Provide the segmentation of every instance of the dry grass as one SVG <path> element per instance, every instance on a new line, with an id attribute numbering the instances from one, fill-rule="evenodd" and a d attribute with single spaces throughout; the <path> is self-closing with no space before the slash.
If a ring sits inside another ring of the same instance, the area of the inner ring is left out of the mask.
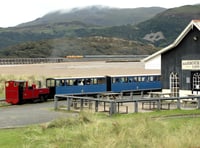
<path id="1" fill-rule="evenodd" d="M 23 138 L 22 147 L 59 147 L 63 148 L 68 147 L 75 148 L 79 147 L 86 148 L 99 148 L 103 147 L 108 148 L 116 148 L 139 147 L 144 147 L 165 148 L 172 147 L 181 148 L 198 147 L 200 146 L 199 135 L 199 125 L 200 121 L 199 118 L 184 118 L 170 119 L 152 118 L 155 117 L 162 117 L 171 114 L 182 114 L 182 111 L 178 110 L 173 111 L 154 112 L 144 114 L 142 113 L 136 114 L 122 115 L 118 115 L 111 118 L 103 115 L 104 114 L 95 114 L 88 112 L 81 112 L 77 118 L 67 119 L 59 119 L 45 125 L 39 126 L 34 126 L 25 129 L 21 136 Z M 183 113 L 191 114 L 200 112 L 197 109 L 196 111 L 186 111 Z"/>

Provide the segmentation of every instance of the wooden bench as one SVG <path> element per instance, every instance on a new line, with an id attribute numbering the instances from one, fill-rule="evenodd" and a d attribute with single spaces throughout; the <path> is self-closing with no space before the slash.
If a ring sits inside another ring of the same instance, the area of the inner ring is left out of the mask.
<path id="1" fill-rule="evenodd" d="M 194 97 L 194 98 L 190 99 L 182 99 L 182 102 L 185 107 L 188 103 L 193 104 L 197 104 L 198 102 L 197 98 L 195 98 L 197 96 L 198 96 L 200 95 L 191 94 L 186 95 L 191 98 L 192 97 Z"/>

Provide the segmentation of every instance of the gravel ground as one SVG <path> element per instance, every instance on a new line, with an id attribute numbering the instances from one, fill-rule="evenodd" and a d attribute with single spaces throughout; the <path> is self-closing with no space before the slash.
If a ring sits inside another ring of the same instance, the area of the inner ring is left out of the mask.
<path id="1" fill-rule="evenodd" d="M 74 109 L 76 108 L 71 107 L 71 110 L 73 110 L 77 111 L 77 113 L 68 112 L 54 111 L 54 104 L 53 100 L 48 102 L 41 103 L 37 103 L 18 105 L 14 105 L 6 107 L 0 107 L 0 128 L 6 128 L 21 127 L 29 125 L 44 123 L 49 122 L 53 120 L 65 117 L 67 118 L 70 117 L 74 117 L 78 116 L 78 112 L 79 110 L 80 112 L 80 108 Z M 126 109 L 128 109 L 128 113 L 134 113 L 134 103 L 123 103 L 122 107 L 120 104 L 120 113 L 126 113 Z M 150 112 L 153 110 L 149 109 L 149 104 L 145 104 L 145 109 L 142 109 L 142 105 L 143 104 L 139 103 L 138 110 L 140 112 Z M 195 109 L 197 105 L 192 105 L 194 106 L 182 106 L 182 109 Z M 60 101 L 58 102 L 58 106 L 66 107 L 66 100 L 64 101 Z M 104 111 L 104 109 L 103 104 L 99 104 L 98 112 L 99 111 Z M 176 104 L 170 106 L 170 109 L 174 109 L 177 107 Z M 107 104 L 106 107 L 106 111 L 109 111 L 109 104 Z M 94 102 L 92 106 L 92 111 L 95 111 Z M 142 96 L 138 95 L 137 95 L 133 97 L 135 98 L 139 98 Z M 167 109 L 167 105 L 162 106 L 166 109 Z M 85 109 L 87 108 L 88 110 L 88 104 L 87 106 L 86 104 Z M 80 106 L 80 104 L 77 105 Z"/>
<path id="2" fill-rule="evenodd" d="M 63 117 L 70 117 L 78 115 L 74 113 L 58 112 L 56 112 L 53 110 L 54 106 L 54 102 L 50 101 L 52 102 L 39 103 L 29 104 L 19 105 L 15 105 L 7 107 L 0 107 L 0 128 L 8 128 L 25 126 L 35 124 L 44 123 Z"/>
<path id="3" fill-rule="evenodd" d="M 18 105 L 14 105 L 6 107 L 0 107 L 0 128 L 6 128 L 21 127 L 29 125 L 44 123 L 49 122 L 56 119 L 64 117 L 74 117 L 78 115 L 78 113 L 71 113 L 56 111 L 54 111 L 54 102 L 52 101 L 48 101 L 50 102 L 37 103 Z M 120 112 L 125 114 L 126 110 L 126 105 L 128 108 L 128 112 L 133 114 L 134 110 L 134 103 L 124 103 L 123 106 L 120 106 Z M 66 100 L 64 101 L 59 101 L 57 105 L 66 106 Z M 143 112 L 150 111 L 152 110 L 141 110 L 141 103 L 139 106 L 139 112 Z M 103 111 L 103 104 L 102 104 L 100 105 L 99 106 L 99 111 Z M 95 111 L 94 103 L 91 111 Z M 106 107 L 107 112 L 109 109 L 109 103 Z M 137 97 L 135 98 L 141 97 L 139 94 L 138 96 L 134 96 L 134 98 Z M 73 110 L 77 110 L 72 107 L 71 108 Z M 78 112 L 81 109 L 77 109 Z"/>

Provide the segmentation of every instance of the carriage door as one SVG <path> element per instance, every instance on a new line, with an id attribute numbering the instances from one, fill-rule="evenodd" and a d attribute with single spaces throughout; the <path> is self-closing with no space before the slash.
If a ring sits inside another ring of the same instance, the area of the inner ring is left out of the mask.
<path id="1" fill-rule="evenodd" d="M 199 71 L 197 72 L 191 72 L 192 86 L 191 85 L 192 91 L 193 94 L 195 90 L 196 91 L 197 95 L 200 90 L 200 72 Z"/>
<path id="2" fill-rule="evenodd" d="M 170 75 L 170 90 L 172 94 L 173 97 L 179 97 L 179 77 L 177 73 L 172 72 Z"/>
<path id="3" fill-rule="evenodd" d="M 106 89 L 107 91 L 111 91 L 111 90 L 112 80 L 111 82 L 112 78 L 110 76 L 106 76 Z"/>

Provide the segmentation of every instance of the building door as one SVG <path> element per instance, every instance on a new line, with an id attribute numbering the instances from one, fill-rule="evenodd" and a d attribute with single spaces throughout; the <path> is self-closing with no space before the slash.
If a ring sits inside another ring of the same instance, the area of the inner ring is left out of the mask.
<path id="1" fill-rule="evenodd" d="M 197 72 L 191 72 L 191 77 L 192 81 L 191 85 L 192 83 L 191 89 L 192 87 L 192 92 L 193 94 L 195 90 L 198 95 L 198 91 L 200 91 L 200 71 L 195 71 Z"/>
<path id="2" fill-rule="evenodd" d="M 172 94 L 173 97 L 179 97 L 179 88 L 180 86 L 179 81 L 179 77 L 177 73 L 172 72 L 170 75 L 170 90 Z"/>

